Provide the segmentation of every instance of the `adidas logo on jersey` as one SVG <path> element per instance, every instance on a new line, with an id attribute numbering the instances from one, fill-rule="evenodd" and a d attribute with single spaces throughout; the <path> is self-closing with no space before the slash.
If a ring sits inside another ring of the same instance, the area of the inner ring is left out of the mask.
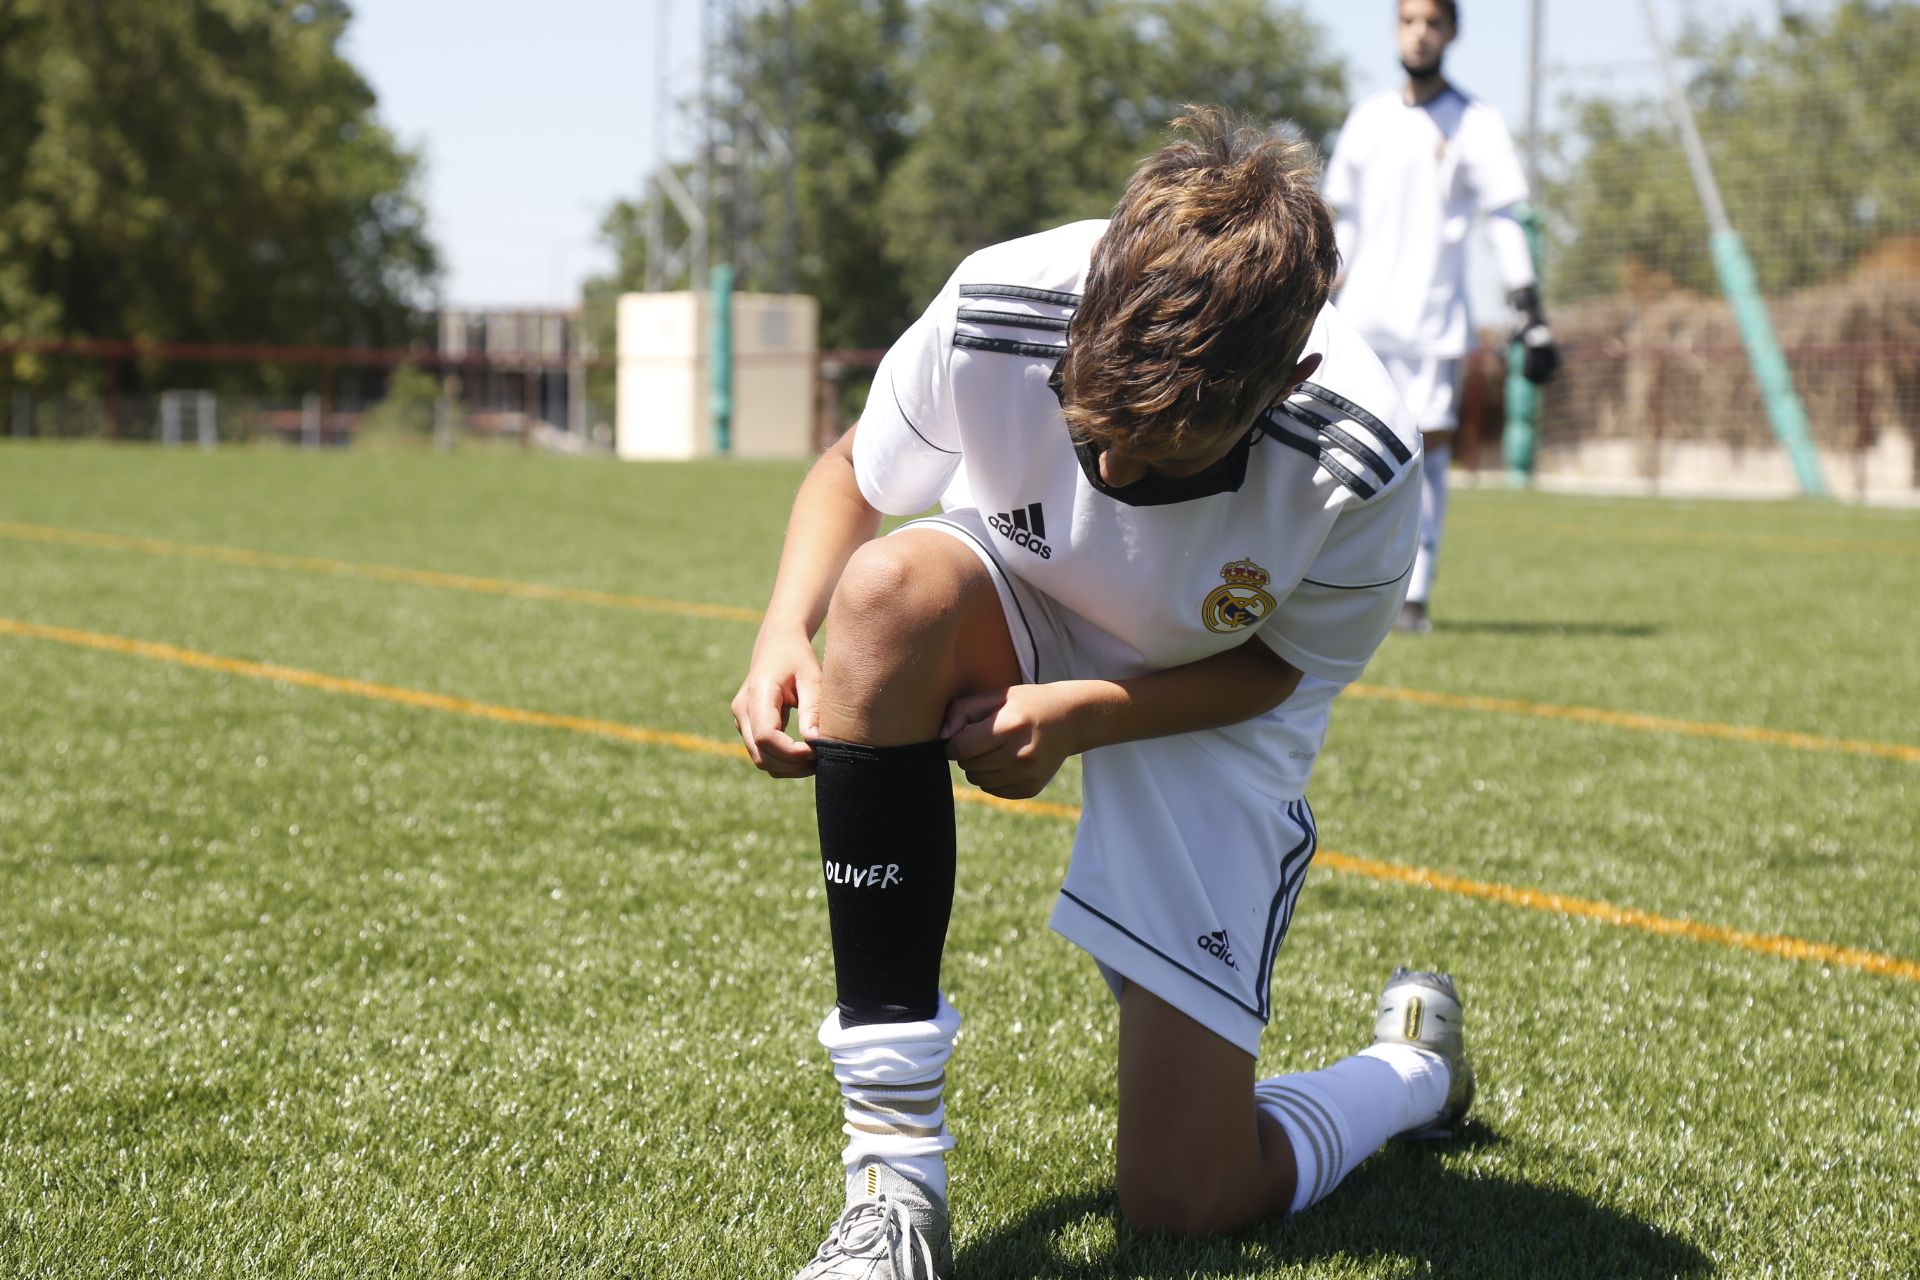
<path id="1" fill-rule="evenodd" d="M 1238 966 L 1230 947 L 1227 932 L 1223 930 L 1216 930 L 1209 934 L 1202 935 L 1196 939 L 1197 944 L 1206 952 L 1220 960 L 1230 968 L 1238 970 Z"/>
<path id="2" fill-rule="evenodd" d="M 1036 502 L 1010 513 L 998 513 L 988 517 L 987 522 L 994 530 L 1015 544 L 1034 553 L 1044 560 L 1051 558 L 1051 548 L 1045 541 L 1045 522 L 1041 503 Z"/>

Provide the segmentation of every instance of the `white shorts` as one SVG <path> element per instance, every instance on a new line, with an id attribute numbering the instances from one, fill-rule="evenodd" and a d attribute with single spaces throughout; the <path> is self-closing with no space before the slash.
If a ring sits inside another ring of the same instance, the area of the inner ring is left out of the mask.
<path id="1" fill-rule="evenodd" d="M 1302 731 L 1316 749 L 1338 684 L 1304 677 L 1283 721 L 1273 713 L 1238 725 L 1099 748 L 1083 755 L 1083 804 L 1070 863 L 1050 927 L 1092 955 L 1117 998 L 1123 981 L 1134 981 L 1254 1057 L 1271 1010 L 1271 975 L 1318 841 L 1313 816 L 1303 796 Z M 1035 683 L 1097 675 L 1073 636 L 1078 619 L 1004 569 L 978 511 L 956 510 L 902 527 L 936 529 L 970 546 L 993 579 L 1025 678 Z"/>
<path id="2" fill-rule="evenodd" d="M 1415 424 L 1423 431 L 1454 430 L 1458 423 L 1458 395 L 1464 361 L 1458 358 L 1442 358 L 1423 356 L 1382 355 L 1381 359 L 1412 415 Z"/>

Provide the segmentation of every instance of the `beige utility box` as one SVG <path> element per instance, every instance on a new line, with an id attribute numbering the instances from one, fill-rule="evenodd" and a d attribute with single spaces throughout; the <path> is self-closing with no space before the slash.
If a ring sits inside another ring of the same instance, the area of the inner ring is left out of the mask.
<path id="1" fill-rule="evenodd" d="M 616 451 L 622 459 L 687 459 L 712 456 L 717 452 L 711 414 L 712 302 L 706 292 L 626 293 L 618 301 Z M 818 302 L 808 295 L 732 294 L 733 400 L 731 454 L 745 458 L 802 458 L 815 453 Z"/>

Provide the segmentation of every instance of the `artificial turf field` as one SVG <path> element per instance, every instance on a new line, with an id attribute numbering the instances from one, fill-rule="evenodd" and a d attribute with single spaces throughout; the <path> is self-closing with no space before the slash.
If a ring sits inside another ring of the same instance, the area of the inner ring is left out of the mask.
<path id="1" fill-rule="evenodd" d="M 0 444 L 0 1277 L 782 1277 L 810 1255 L 839 1204 L 837 1101 L 813 1031 L 833 991 L 808 785 L 765 780 L 732 747 L 727 703 L 743 671 L 798 466 L 648 466 L 510 456 L 393 457 Z M 1340 706 L 1311 792 L 1324 843 L 1279 961 L 1261 1074 L 1316 1067 L 1365 1043 L 1374 992 L 1395 962 L 1450 968 L 1460 977 L 1482 1093 L 1463 1141 L 1377 1155 L 1311 1213 L 1208 1243 L 1147 1238 L 1119 1222 L 1111 1189 L 1115 1012 L 1089 961 L 1044 927 L 1069 844 L 1074 768 L 1027 810 L 961 804 L 962 861 L 945 981 L 966 1022 L 950 1077 L 957 1262 L 964 1278 L 1906 1276 L 1920 1275 L 1920 515 L 1813 504 L 1689 504 L 1457 490 L 1432 637 L 1393 637 Z"/>

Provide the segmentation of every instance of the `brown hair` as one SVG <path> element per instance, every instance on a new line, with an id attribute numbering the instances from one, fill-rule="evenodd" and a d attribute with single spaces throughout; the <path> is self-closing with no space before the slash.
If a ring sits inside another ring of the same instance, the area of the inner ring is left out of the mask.
<path id="1" fill-rule="evenodd" d="M 1284 389 L 1339 267 L 1330 213 L 1316 191 L 1317 155 L 1306 141 L 1236 121 L 1219 108 L 1189 106 L 1172 127 L 1183 134 L 1136 169 L 1094 256 L 1084 295 L 1072 319 L 1059 379 L 1064 416 L 1076 440 L 1115 446 L 1144 461 L 1176 457 L 1249 425 Z"/>
<path id="2" fill-rule="evenodd" d="M 1459 18 L 1456 0 L 1435 0 L 1436 4 L 1445 11 L 1450 23 L 1457 34 L 1459 29 Z M 1402 0 L 1395 0 L 1395 13 L 1397 18 L 1402 10 Z"/>

